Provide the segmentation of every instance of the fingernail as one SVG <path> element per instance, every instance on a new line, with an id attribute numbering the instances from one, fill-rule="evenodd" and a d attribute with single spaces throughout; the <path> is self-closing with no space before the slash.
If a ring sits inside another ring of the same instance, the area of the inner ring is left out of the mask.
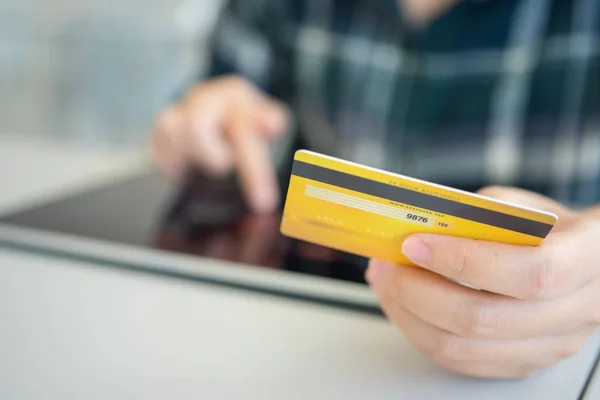
<path id="1" fill-rule="evenodd" d="M 374 285 L 378 284 L 381 280 L 385 274 L 387 267 L 388 269 L 388 264 L 382 261 L 376 260 L 372 260 L 369 265 L 366 276 L 366 279 L 369 284 Z"/>
<path id="2" fill-rule="evenodd" d="M 404 241 L 402 248 L 402 252 L 409 260 L 418 265 L 425 265 L 429 262 L 432 252 L 431 248 L 422 240 L 415 237 L 411 237 Z"/>

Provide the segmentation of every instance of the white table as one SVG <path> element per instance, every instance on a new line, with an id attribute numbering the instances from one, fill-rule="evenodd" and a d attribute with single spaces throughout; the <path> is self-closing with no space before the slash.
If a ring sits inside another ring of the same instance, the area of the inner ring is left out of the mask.
<path id="1" fill-rule="evenodd" d="M 75 191 L 79 191 L 128 174 L 134 174 L 147 166 L 145 152 L 134 149 L 118 149 L 76 145 L 72 143 L 59 143 L 45 140 L 41 138 L 2 134 L 0 138 L 0 214 L 56 198 Z"/>
<path id="2" fill-rule="evenodd" d="M 532 380 L 512 382 L 475 381 L 447 374 L 418 353 L 397 330 L 381 318 L 262 295 L 88 265 L 84 262 L 46 257 L 0 248 L 0 399 L 60 399 L 285 398 L 397 399 L 401 398 L 488 399 L 522 398 L 527 399 L 577 399 L 593 365 L 600 337 L 594 337 L 580 354 Z M 138 164 L 137 156 L 123 157 L 122 169 L 109 173 L 102 168 L 112 157 L 87 164 L 87 172 L 75 154 L 70 154 L 67 170 L 80 171 L 71 180 L 83 182 L 85 176 L 95 176 L 98 180 L 115 178 L 130 171 L 129 166 Z M 78 185 L 68 185 L 64 177 L 57 177 L 49 164 L 44 167 L 38 157 L 38 167 L 19 171 L 20 179 L 36 176 L 49 188 L 42 197 L 55 196 L 58 187 L 76 190 Z M 11 179 L 3 177 L 1 191 L 10 190 Z M 16 183 L 20 189 L 19 202 L 26 198 L 23 183 Z M 199 268 L 212 262 L 198 260 Z"/>

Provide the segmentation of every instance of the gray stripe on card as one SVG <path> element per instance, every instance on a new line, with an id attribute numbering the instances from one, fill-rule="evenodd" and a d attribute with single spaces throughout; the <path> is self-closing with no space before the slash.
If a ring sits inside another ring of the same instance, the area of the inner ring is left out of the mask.
<path id="1" fill-rule="evenodd" d="M 366 194 L 404 204 L 492 226 L 541 238 L 545 238 L 552 229 L 552 225 L 466 204 L 395 186 L 371 180 L 339 171 L 295 160 L 292 171 L 292 175 Z"/>

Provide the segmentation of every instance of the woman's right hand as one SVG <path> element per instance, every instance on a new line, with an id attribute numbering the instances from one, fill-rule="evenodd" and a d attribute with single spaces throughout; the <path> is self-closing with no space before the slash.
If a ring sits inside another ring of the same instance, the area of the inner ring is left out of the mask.
<path id="1" fill-rule="evenodd" d="M 153 160 L 162 171 L 170 175 L 178 176 L 187 166 L 192 165 L 211 175 L 223 176 L 233 172 L 237 174 L 249 206 L 256 212 L 271 212 L 279 203 L 279 190 L 275 170 L 272 164 L 269 149 L 269 142 L 278 138 L 286 132 L 288 123 L 288 114 L 283 104 L 267 96 L 245 79 L 235 76 L 228 76 L 204 82 L 191 89 L 183 99 L 164 110 L 158 118 L 152 131 L 150 139 L 150 148 Z"/>

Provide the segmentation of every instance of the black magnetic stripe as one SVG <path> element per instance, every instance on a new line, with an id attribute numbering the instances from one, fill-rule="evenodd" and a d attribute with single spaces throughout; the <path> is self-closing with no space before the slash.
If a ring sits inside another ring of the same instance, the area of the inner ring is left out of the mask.
<path id="1" fill-rule="evenodd" d="M 469 220 L 541 238 L 545 238 L 552 229 L 552 225 L 527 219 L 442 198 L 375 181 L 338 171 L 299 161 L 295 161 L 292 170 L 292 175 L 301 177 L 378 197 L 456 217 Z"/>

